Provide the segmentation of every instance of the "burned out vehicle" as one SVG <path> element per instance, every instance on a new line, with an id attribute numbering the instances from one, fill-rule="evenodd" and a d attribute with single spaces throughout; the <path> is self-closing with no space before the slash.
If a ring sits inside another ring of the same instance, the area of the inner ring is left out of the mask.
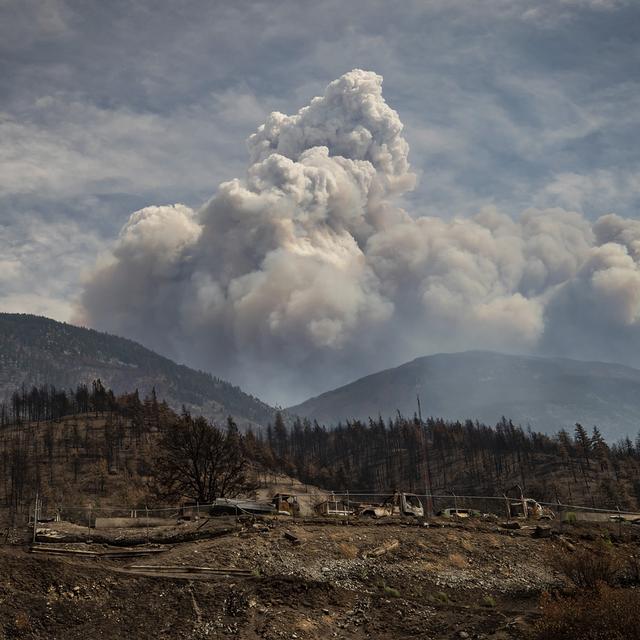
<path id="1" fill-rule="evenodd" d="M 436 514 L 440 517 L 451 518 L 476 518 L 482 517 L 483 514 L 479 511 L 473 509 L 459 508 L 447 508 L 440 511 Z"/>
<path id="2" fill-rule="evenodd" d="M 358 504 L 355 510 L 358 516 L 375 518 L 399 516 L 400 517 L 416 517 L 420 518 L 424 517 L 424 508 L 421 501 L 418 496 L 414 494 L 396 492 L 380 504 L 364 503 Z"/>
<path id="3" fill-rule="evenodd" d="M 287 515 L 295 517 L 300 516 L 300 506 L 297 497 L 294 495 L 279 493 L 273 496 L 272 503 L 276 510 L 277 514 L 282 515 Z"/>
<path id="4" fill-rule="evenodd" d="M 550 508 L 540 505 L 535 499 L 529 498 L 522 498 L 518 500 L 513 500 L 508 502 L 508 516 L 511 518 L 518 518 L 542 520 L 549 520 L 555 518 L 555 514 Z"/>
<path id="5" fill-rule="evenodd" d="M 545 520 L 555 519 L 555 513 L 549 508 L 542 505 L 534 499 L 525 497 L 521 485 L 516 485 L 507 492 L 503 494 L 506 504 L 507 517 L 510 518 Z M 507 495 L 510 492 L 519 494 L 517 498 Z"/>
<path id="6" fill-rule="evenodd" d="M 277 515 L 300 516 L 300 509 L 297 498 L 295 495 L 277 493 L 270 502 L 246 499 L 238 499 L 220 498 L 214 501 L 209 510 L 210 515 L 258 515 L 262 516 L 271 515 Z"/>
<path id="7" fill-rule="evenodd" d="M 217 498 L 211 505 L 209 509 L 209 515 L 276 515 L 277 510 L 274 504 L 252 500 L 244 499 Z"/>
<path id="8" fill-rule="evenodd" d="M 346 517 L 355 515 L 355 511 L 353 503 L 349 503 L 345 500 L 332 497 L 331 498 L 323 501 L 315 505 L 314 510 L 317 515 L 333 517 Z"/>

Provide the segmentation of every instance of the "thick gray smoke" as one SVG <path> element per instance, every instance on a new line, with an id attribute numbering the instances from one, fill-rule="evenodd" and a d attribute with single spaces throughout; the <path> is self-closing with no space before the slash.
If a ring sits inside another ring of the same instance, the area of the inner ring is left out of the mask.
<path id="1" fill-rule="evenodd" d="M 153 348 L 226 377 L 271 400 L 285 404 L 375 370 L 435 351 L 486 348 L 523 352 L 546 351 L 563 355 L 640 362 L 640 222 L 608 214 L 592 224 L 579 214 L 559 209 L 526 211 L 516 219 L 487 208 L 471 219 L 413 218 L 396 204 L 414 184 L 400 119 L 381 97 L 382 77 L 355 69 L 330 84 L 323 94 L 293 116 L 273 113 L 248 140 L 250 163 L 245 179 L 222 183 L 214 197 L 197 212 L 182 205 L 148 207 L 134 213 L 122 230 L 109 261 L 97 268 L 85 287 L 80 319 L 91 325 L 138 339 Z"/>

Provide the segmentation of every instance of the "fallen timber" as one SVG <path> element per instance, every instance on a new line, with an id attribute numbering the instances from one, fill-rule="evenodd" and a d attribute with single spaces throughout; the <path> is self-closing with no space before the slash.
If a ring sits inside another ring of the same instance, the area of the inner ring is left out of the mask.
<path id="1" fill-rule="evenodd" d="M 152 535 L 146 536 L 143 532 L 133 536 L 128 532 L 120 536 L 106 535 L 94 530 L 86 533 L 75 532 L 71 533 L 64 532 L 51 534 L 38 532 L 36 539 L 37 543 L 47 544 L 82 543 L 90 542 L 112 546 L 129 547 L 151 544 L 171 545 L 179 543 L 216 538 L 237 533 L 239 529 L 237 526 L 220 528 L 208 528 L 204 522 L 201 528 L 186 531 L 164 532 L 153 531 Z"/>
<path id="2" fill-rule="evenodd" d="M 166 551 L 166 548 L 155 549 L 123 549 L 91 550 L 71 549 L 63 547 L 55 547 L 48 544 L 36 544 L 30 546 L 29 551 L 33 553 L 52 555 L 63 555 L 109 559 L 141 557 L 157 554 Z"/>
<path id="3" fill-rule="evenodd" d="M 256 572 L 248 569 L 232 568 L 223 568 L 174 565 L 131 565 L 118 569 L 119 572 L 162 578 L 195 579 L 201 580 L 225 578 L 230 577 L 238 578 L 243 577 L 256 577 Z"/>
<path id="4" fill-rule="evenodd" d="M 249 569 L 235 568 L 222 568 L 194 566 L 172 565 L 129 565 L 126 569 L 139 570 L 150 570 L 160 572 L 173 572 L 206 573 L 221 575 L 245 575 L 250 576 L 254 575 L 253 571 Z"/>

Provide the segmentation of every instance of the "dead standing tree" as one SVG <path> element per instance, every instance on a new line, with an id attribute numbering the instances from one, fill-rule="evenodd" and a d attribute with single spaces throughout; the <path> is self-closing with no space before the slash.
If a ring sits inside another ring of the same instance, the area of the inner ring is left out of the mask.
<path id="1" fill-rule="evenodd" d="M 189 498 L 202 504 L 208 504 L 221 497 L 234 497 L 252 488 L 247 476 L 248 462 L 244 454 L 240 435 L 235 424 L 230 418 L 225 432 L 200 417 L 193 419 L 188 413 L 184 413 L 177 423 L 166 430 L 160 444 L 160 452 L 156 460 L 155 487 L 158 496 L 167 499 Z"/>

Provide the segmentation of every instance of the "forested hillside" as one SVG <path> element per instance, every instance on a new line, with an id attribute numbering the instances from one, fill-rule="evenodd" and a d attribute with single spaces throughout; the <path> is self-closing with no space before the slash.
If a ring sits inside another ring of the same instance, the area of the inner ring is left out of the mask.
<path id="1" fill-rule="evenodd" d="M 608 446 L 597 427 L 589 432 L 579 423 L 569 432 L 563 430 L 553 436 L 526 430 L 504 419 L 493 427 L 477 422 L 450 422 L 439 419 L 397 418 L 386 423 L 382 420 L 356 421 L 328 429 L 307 420 L 295 422 L 292 429 L 287 430 L 282 423 L 267 430 L 266 440 L 258 441 L 259 450 L 251 455 L 266 465 L 298 477 L 303 481 L 337 491 L 384 492 L 398 487 L 424 494 L 428 479 L 434 494 L 499 496 L 519 485 L 528 494 L 542 501 L 634 510 L 640 506 L 640 437 L 635 443 L 627 438 Z"/>
<path id="2" fill-rule="evenodd" d="M 519 485 L 526 494 L 539 500 L 613 509 L 638 509 L 640 505 L 640 441 L 624 440 L 609 446 L 597 428 L 588 431 L 581 424 L 552 436 L 528 431 L 504 419 L 493 427 L 480 423 L 397 417 L 392 421 L 374 420 L 341 424 L 331 430 L 307 420 L 296 420 L 289 428 L 279 412 L 266 428 L 239 434 L 232 422 L 212 426 L 189 416 L 176 414 L 154 394 L 141 398 L 137 392 L 117 396 L 96 380 L 90 386 L 80 385 L 71 393 L 46 386 L 13 395 L 9 404 L 0 405 L 0 509 L 12 516 L 28 513 L 37 491 L 49 511 L 80 506 L 134 508 L 163 502 L 157 486 L 178 482 L 179 491 L 172 494 L 170 504 L 176 505 L 182 495 L 201 500 L 201 504 L 229 491 L 230 485 L 202 477 L 185 490 L 186 470 L 196 466 L 214 475 L 238 469 L 247 462 L 255 475 L 271 470 L 332 491 L 358 493 L 384 493 L 398 488 L 423 494 L 428 484 L 435 495 L 499 496 Z M 180 454 L 202 456 L 212 444 L 214 456 L 203 464 L 183 465 Z M 161 468 L 162 450 L 168 450 L 170 483 Z M 234 491 L 251 485 L 235 482 Z M 188 442 L 179 442 L 180 433 L 188 435 Z M 225 446 L 224 434 L 231 439 L 232 447 Z"/>
<path id="3" fill-rule="evenodd" d="M 416 396 L 420 396 L 423 415 L 437 416 L 450 420 L 479 420 L 487 424 L 494 424 L 503 416 L 535 430 L 553 434 L 563 428 L 571 430 L 577 421 L 591 429 L 595 424 L 610 442 L 628 435 L 634 438 L 640 428 L 640 370 L 613 364 L 473 351 L 461 353 L 441 354 L 419 358 L 403 365 L 368 376 L 290 408 L 290 412 L 327 424 L 333 424 L 350 419 L 366 420 L 369 416 L 391 418 L 399 411 L 405 415 L 412 415 L 418 409 Z"/>
<path id="4" fill-rule="evenodd" d="M 242 428 L 249 424 L 265 425 L 274 417 L 274 410 L 256 398 L 245 393 L 241 389 L 208 374 L 177 364 L 130 340 L 36 316 L 20 314 L 0 314 L 0 400 L 7 400 L 15 390 L 54 382 L 58 388 L 69 388 L 98 379 L 117 394 L 138 390 L 142 397 L 154 389 L 170 406 L 179 411 L 183 405 L 195 413 L 200 413 L 212 419 L 223 421 L 231 414 Z"/>
<path id="5" fill-rule="evenodd" d="M 244 469 L 248 463 L 243 444 L 247 436 L 240 433 L 232 419 L 228 418 L 223 425 L 217 425 L 185 412 L 178 416 L 164 401 L 159 401 L 154 392 L 142 399 L 137 392 L 117 396 L 99 381 L 80 386 L 68 391 L 45 386 L 14 394 L 8 404 L 0 404 L 0 520 L 26 517 L 38 494 L 44 513 L 60 512 L 64 517 L 77 519 L 89 506 L 94 510 L 102 508 L 124 510 L 167 503 L 175 505 L 184 497 L 202 501 L 241 490 L 244 485 Z M 190 484 L 189 470 L 200 468 L 226 479 L 224 485 L 209 483 L 210 493 L 199 495 L 199 480 Z M 179 470 L 179 489 L 177 495 L 173 490 L 175 470 Z"/>

